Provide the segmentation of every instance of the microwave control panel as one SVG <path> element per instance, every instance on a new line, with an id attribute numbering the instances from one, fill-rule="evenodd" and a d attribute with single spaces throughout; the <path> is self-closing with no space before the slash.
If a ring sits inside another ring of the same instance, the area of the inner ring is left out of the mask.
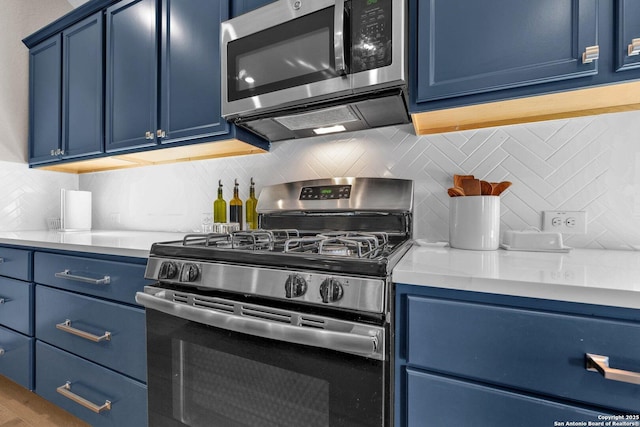
<path id="1" fill-rule="evenodd" d="M 352 71 L 354 73 L 375 69 L 391 65 L 392 59 L 392 0 L 352 0 L 351 5 L 351 25 L 352 49 L 351 53 Z"/>

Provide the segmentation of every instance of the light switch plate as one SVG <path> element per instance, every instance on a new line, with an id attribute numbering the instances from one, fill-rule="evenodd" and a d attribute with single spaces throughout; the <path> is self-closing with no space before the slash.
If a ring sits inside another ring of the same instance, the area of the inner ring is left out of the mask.
<path id="1" fill-rule="evenodd" d="M 542 231 L 558 232 L 566 234 L 586 234 L 587 230 L 587 218 L 586 211 L 543 211 Z"/>

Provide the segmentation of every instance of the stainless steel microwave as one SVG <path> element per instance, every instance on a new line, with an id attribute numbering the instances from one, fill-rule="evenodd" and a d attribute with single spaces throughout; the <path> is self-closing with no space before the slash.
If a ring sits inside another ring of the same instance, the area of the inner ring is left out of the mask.
<path id="1" fill-rule="evenodd" d="M 272 141 L 310 136 L 341 130 L 354 130 L 410 122 L 406 104 L 406 35 L 407 31 L 406 0 L 280 0 L 222 23 L 222 111 L 224 117 Z"/>

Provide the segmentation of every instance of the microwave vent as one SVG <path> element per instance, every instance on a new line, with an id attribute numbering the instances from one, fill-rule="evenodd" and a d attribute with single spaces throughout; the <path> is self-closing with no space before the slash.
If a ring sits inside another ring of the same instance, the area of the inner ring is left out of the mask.
<path id="1" fill-rule="evenodd" d="M 274 120 L 280 123 L 288 129 L 293 131 L 305 129 L 325 127 L 359 121 L 358 117 L 347 104 L 342 106 L 332 107 L 309 112 L 274 118 Z"/>

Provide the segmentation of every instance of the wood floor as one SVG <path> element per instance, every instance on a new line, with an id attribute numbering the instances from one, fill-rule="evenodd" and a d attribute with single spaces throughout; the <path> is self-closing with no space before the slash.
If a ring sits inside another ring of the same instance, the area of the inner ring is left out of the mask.
<path id="1" fill-rule="evenodd" d="M 89 427 L 89 425 L 49 402 L 43 399 L 34 393 L 22 387 L 0 375 L 0 427 Z"/>

